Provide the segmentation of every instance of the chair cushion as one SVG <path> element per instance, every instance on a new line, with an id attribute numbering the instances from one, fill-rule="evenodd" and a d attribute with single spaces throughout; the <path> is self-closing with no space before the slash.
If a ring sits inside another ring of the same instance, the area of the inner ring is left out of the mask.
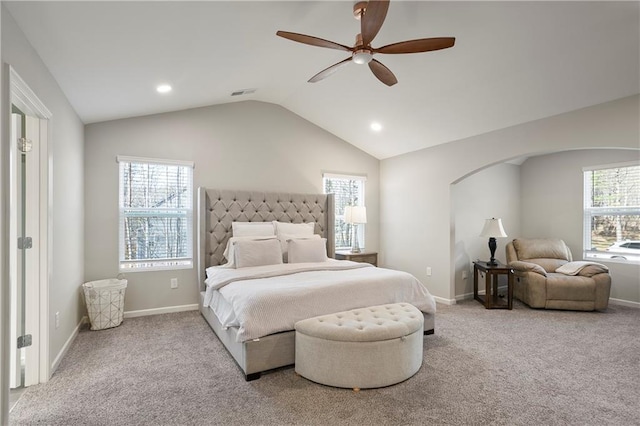
<path id="1" fill-rule="evenodd" d="M 595 282 L 592 278 L 579 276 L 569 276 L 557 273 L 550 273 L 547 277 L 547 300 L 561 300 L 584 301 L 593 301 L 595 298 Z"/>
<path id="2" fill-rule="evenodd" d="M 372 342 L 393 339 L 412 334 L 423 327 L 424 318 L 421 312 L 411 304 L 403 303 L 386 304 L 320 316 L 299 321 L 295 325 L 295 330 L 306 335 L 333 341 L 362 342 Z"/>
<path id="3" fill-rule="evenodd" d="M 556 270 L 567 263 L 569 262 L 563 259 L 545 258 L 541 258 L 537 259 L 527 259 L 526 262 L 536 264 L 543 268 L 547 273 L 556 272 Z"/>
<path id="4" fill-rule="evenodd" d="M 563 240 L 559 239 L 513 239 L 513 245 L 517 254 L 518 260 L 544 259 L 559 259 L 567 261 L 571 260 L 568 253 L 568 249 Z"/>

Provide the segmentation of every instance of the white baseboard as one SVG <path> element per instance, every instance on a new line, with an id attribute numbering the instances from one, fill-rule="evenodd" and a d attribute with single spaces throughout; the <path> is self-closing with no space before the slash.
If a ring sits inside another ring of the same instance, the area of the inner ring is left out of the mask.
<path id="1" fill-rule="evenodd" d="M 640 303 L 638 302 L 629 301 L 620 299 L 610 298 L 608 303 L 624 306 L 636 308 L 640 308 Z"/>
<path id="2" fill-rule="evenodd" d="M 49 374 L 49 378 L 53 375 L 59 366 L 62 360 L 77 337 L 81 328 L 83 324 L 88 323 L 88 316 L 83 316 L 78 324 L 70 336 L 65 343 L 53 362 Z"/>
<path id="3" fill-rule="evenodd" d="M 128 311 L 124 311 L 124 318 L 131 318 L 145 316 L 162 314 L 198 310 L 200 306 L 197 304 L 192 304 L 188 305 L 172 306 L 168 307 L 156 308 L 142 310 Z"/>
<path id="4" fill-rule="evenodd" d="M 473 299 L 474 298 L 474 294 L 472 293 L 465 293 L 467 294 L 457 295 L 455 296 L 456 301 L 460 301 Z"/>
<path id="5" fill-rule="evenodd" d="M 456 299 L 448 299 L 436 296 L 433 296 L 437 303 L 441 303 L 447 305 L 455 305 L 456 303 Z"/>

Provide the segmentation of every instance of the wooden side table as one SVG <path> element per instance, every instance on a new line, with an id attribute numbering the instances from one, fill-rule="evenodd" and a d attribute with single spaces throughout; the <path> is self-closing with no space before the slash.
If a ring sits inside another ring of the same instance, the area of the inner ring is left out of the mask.
<path id="1" fill-rule="evenodd" d="M 375 252 L 367 252 L 353 253 L 349 251 L 336 251 L 334 257 L 335 259 L 340 260 L 348 260 L 356 262 L 367 263 L 377 266 L 377 258 L 378 254 Z"/>
<path id="2" fill-rule="evenodd" d="M 482 303 L 486 309 L 512 309 L 513 301 L 513 290 L 514 282 L 512 269 L 506 265 L 499 263 L 493 266 L 488 264 L 488 262 L 478 260 L 474 262 L 474 299 Z M 506 302 L 502 299 L 498 297 L 498 279 L 499 275 L 507 275 L 508 279 L 508 285 L 507 298 Z M 480 272 L 485 274 L 485 295 L 478 295 L 478 280 Z"/>

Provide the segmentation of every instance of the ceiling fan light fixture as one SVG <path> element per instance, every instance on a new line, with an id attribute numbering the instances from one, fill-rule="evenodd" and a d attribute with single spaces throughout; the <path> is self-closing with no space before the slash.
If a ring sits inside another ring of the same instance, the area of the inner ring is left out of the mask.
<path id="1" fill-rule="evenodd" d="M 402 41 L 376 48 L 372 47 L 372 43 L 385 21 L 389 7 L 390 0 L 354 0 L 353 13 L 355 18 L 360 20 L 360 31 L 355 38 L 355 42 L 351 47 L 309 35 L 289 32 L 280 30 L 276 32 L 277 36 L 296 42 L 318 47 L 327 48 L 350 52 L 351 56 L 323 70 L 312 77 L 308 82 L 315 83 L 324 79 L 331 75 L 340 67 L 351 62 L 361 65 L 368 64 L 368 68 L 379 81 L 390 87 L 398 82 L 392 71 L 379 61 L 373 58 L 373 54 L 404 54 L 428 52 L 453 47 L 455 43 L 455 37 L 448 37 L 426 38 Z"/>
<path id="2" fill-rule="evenodd" d="M 352 57 L 354 63 L 361 65 L 364 64 L 367 64 L 372 60 L 373 56 L 371 52 L 367 50 L 355 50 Z"/>

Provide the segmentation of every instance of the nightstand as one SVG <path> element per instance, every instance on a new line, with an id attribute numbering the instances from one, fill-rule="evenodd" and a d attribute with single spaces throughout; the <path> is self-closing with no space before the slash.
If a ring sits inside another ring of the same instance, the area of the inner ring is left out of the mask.
<path id="1" fill-rule="evenodd" d="M 474 298 L 484 305 L 486 309 L 494 309 L 499 308 L 512 310 L 513 290 L 514 283 L 513 276 L 513 272 L 511 268 L 498 262 L 496 265 L 490 265 L 486 262 L 478 260 L 474 262 Z M 508 286 L 507 293 L 507 301 L 501 300 L 498 295 L 498 275 L 507 275 Z M 485 275 L 485 296 L 478 294 L 479 274 Z"/>
<path id="2" fill-rule="evenodd" d="M 348 260 L 356 262 L 367 263 L 377 266 L 377 258 L 378 254 L 375 252 L 367 252 L 353 253 L 350 251 L 336 251 L 334 258 L 338 260 Z"/>

